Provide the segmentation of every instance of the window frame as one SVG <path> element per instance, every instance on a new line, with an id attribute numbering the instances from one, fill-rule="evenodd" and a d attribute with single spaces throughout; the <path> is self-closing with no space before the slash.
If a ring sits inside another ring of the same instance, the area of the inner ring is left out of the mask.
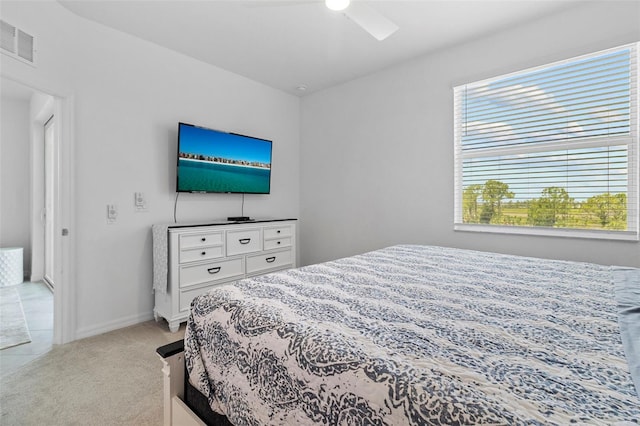
<path id="1" fill-rule="evenodd" d="M 454 109 L 454 231 L 545 236 L 635 241 L 640 241 L 640 150 L 639 146 L 640 120 L 639 105 L 640 101 L 640 42 L 629 44 L 551 63 L 465 84 L 453 86 Z M 502 147 L 476 148 L 471 151 L 464 152 L 462 145 L 462 131 L 464 124 L 462 109 L 463 105 L 461 93 L 467 88 L 502 80 L 515 76 L 541 70 L 591 57 L 602 55 L 630 48 L 632 52 L 630 60 L 631 66 L 635 71 L 632 76 L 630 90 L 630 135 L 585 137 L 558 141 L 540 142 L 533 144 Z M 627 149 L 627 230 L 592 229 L 561 227 L 528 226 L 470 223 L 463 223 L 463 163 L 465 159 L 495 157 L 509 155 L 529 154 L 539 152 L 589 148 L 626 145 Z"/>

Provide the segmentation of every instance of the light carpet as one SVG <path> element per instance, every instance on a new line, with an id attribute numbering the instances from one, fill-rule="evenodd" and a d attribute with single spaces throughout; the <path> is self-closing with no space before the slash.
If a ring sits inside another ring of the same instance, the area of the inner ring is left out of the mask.
<path id="1" fill-rule="evenodd" d="M 0 287 L 0 350 L 11 347 L 30 342 L 31 340 L 18 290 L 13 287 Z"/>
<path id="2" fill-rule="evenodd" d="M 184 326 L 176 333 L 169 333 L 166 324 L 150 321 L 138 325 L 62 345 L 55 345 L 51 351 L 13 373 L 3 377 L 0 389 L 0 425 L 161 425 L 163 416 L 162 397 L 162 362 L 155 352 L 157 347 L 183 338 Z"/>

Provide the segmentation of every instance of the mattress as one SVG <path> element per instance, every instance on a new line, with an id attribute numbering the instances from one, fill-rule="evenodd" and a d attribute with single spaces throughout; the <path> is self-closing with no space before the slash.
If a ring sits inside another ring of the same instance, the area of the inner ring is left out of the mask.
<path id="1" fill-rule="evenodd" d="M 547 260 L 432 246 L 400 245 L 334 261 L 248 279 L 219 287 L 194 299 L 185 335 L 185 359 L 190 382 L 207 398 L 213 411 L 223 414 L 235 425 L 298 424 L 356 424 L 421 425 L 493 423 L 514 425 L 587 423 L 594 424 L 637 423 L 640 419 L 640 404 L 622 344 L 611 268 L 595 264 Z"/>

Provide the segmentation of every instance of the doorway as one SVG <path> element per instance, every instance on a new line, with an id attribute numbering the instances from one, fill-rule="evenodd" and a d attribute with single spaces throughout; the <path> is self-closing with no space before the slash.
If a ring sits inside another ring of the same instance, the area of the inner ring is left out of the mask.
<path id="1" fill-rule="evenodd" d="M 24 82 L 1 75 L 3 99 L 13 86 L 29 92 L 29 117 L 25 124 L 28 128 L 23 130 L 29 134 L 30 154 L 30 178 L 25 181 L 25 188 L 30 194 L 30 213 L 26 219 L 29 223 L 31 251 L 31 276 L 26 279 L 32 282 L 45 282 L 55 290 L 53 296 L 53 344 L 61 344 L 75 340 L 76 317 L 75 304 L 75 270 L 73 262 L 75 250 L 75 240 L 72 232 L 75 224 L 73 186 L 74 167 L 73 158 L 73 119 L 74 97 L 65 95 L 55 89 L 34 87 Z"/>
<path id="2" fill-rule="evenodd" d="M 35 150 L 33 146 L 36 136 L 32 130 L 39 126 L 42 146 L 38 151 L 44 153 L 45 147 L 45 134 L 48 130 L 49 145 L 53 146 L 53 123 L 35 122 L 36 94 L 44 102 L 39 105 L 53 104 L 53 97 L 42 95 L 25 86 L 6 84 L 3 78 L 1 96 L 2 100 L 1 115 L 2 138 L 1 142 L 2 162 L 0 170 L 2 182 L 2 196 L 0 204 L 2 246 L 20 246 L 24 268 L 20 270 L 26 273 L 20 279 L 11 283 L 10 288 L 3 288 L 3 297 L 10 295 L 13 306 L 17 306 L 13 313 L 1 318 L 3 329 L 9 324 L 18 324 L 25 337 L 11 345 L 3 345 L 0 357 L 3 375 L 15 370 L 45 354 L 52 349 L 54 329 L 54 295 L 50 288 L 43 282 L 42 275 L 35 281 L 33 265 L 35 258 L 42 264 L 44 260 L 38 250 L 34 250 L 33 233 L 40 231 L 33 228 L 34 218 L 32 206 L 34 194 L 34 171 L 42 178 L 41 188 L 44 186 L 44 165 L 43 154 L 39 161 L 34 161 Z M 45 240 L 43 223 L 40 239 Z"/>

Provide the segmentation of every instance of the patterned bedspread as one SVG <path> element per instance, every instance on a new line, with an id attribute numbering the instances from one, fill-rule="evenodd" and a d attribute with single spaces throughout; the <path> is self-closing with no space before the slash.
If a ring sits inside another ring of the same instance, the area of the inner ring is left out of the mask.
<path id="1" fill-rule="evenodd" d="M 610 268 L 593 264 L 546 260 L 430 246 L 401 245 L 321 264 L 258 277 L 219 287 L 195 299 L 184 339 L 189 381 L 209 399 L 211 407 L 236 425 L 297 424 L 353 425 L 452 424 L 608 424 L 640 422 L 640 401 L 631 380 L 620 337 Z"/>

